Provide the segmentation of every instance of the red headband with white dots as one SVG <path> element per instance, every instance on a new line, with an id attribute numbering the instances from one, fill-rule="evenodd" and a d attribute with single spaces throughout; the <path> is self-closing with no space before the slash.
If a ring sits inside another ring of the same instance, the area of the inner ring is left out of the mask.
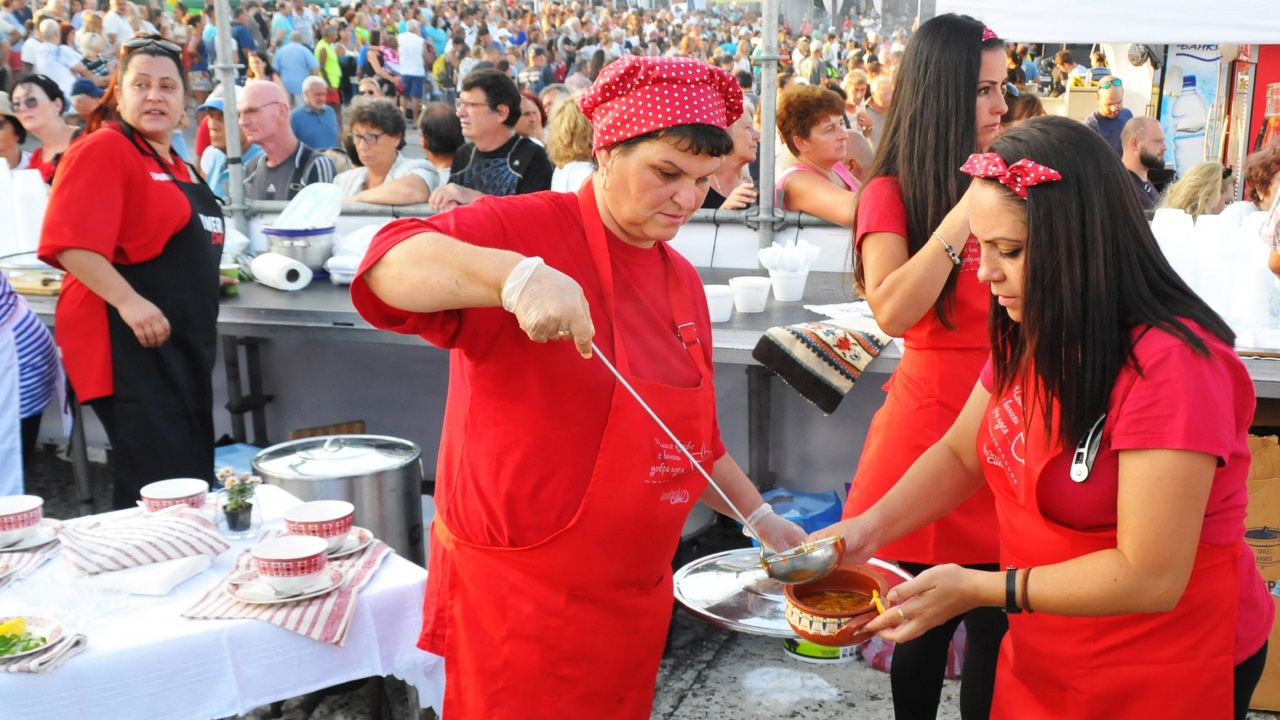
<path id="1" fill-rule="evenodd" d="M 994 39 L 998 39 L 998 35 L 991 28 L 984 26 L 982 38 L 983 42 Z"/>
<path id="2" fill-rule="evenodd" d="M 1061 180 L 1063 176 L 1051 168 L 1024 158 L 1008 166 L 998 153 L 989 152 L 972 154 L 960 170 L 973 177 L 997 180 L 1023 199 L 1027 199 L 1027 188 L 1036 185 Z"/>

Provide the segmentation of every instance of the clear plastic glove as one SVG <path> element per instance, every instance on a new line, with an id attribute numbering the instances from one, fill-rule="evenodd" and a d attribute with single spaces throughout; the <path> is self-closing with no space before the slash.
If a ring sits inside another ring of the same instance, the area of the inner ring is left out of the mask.
<path id="1" fill-rule="evenodd" d="M 544 264 L 540 258 L 527 258 L 516 266 L 505 281 L 502 293 L 503 307 L 516 316 L 520 326 L 533 341 L 541 343 L 551 340 L 573 340 L 584 359 L 591 357 L 591 344 L 594 333 L 589 307 L 578 283 L 563 273 Z"/>
<path id="2" fill-rule="evenodd" d="M 770 505 L 764 502 L 748 519 L 749 527 L 754 527 L 756 538 L 766 550 L 772 553 L 778 553 L 796 547 L 805 541 L 806 533 L 800 526 L 776 514 Z M 750 529 L 744 526 L 743 533 L 752 537 Z"/>

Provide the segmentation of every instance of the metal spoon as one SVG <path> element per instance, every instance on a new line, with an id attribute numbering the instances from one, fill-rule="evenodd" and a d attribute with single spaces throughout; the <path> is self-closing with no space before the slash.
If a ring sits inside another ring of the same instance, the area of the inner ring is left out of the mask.
<path id="1" fill-rule="evenodd" d="M 830 573 L 839 563 L 844 551 L 843 538 L 836 537 L 813 543 L 807 543 L 776 554 L 768 554 L 761 543 L 761 564 L 770 576 L 784 584 L 794 584 L 816 580 Z M 718 494 L 739 521 L 759 540 L 759 535 L 755 528 L 721 488 L 693 457 L 686 447 L 648 405 L 601 351 L 593 341 L 592 351 L 602 361 L 618 381 L 656 423 L 685 456 L 694 468 Z"/>

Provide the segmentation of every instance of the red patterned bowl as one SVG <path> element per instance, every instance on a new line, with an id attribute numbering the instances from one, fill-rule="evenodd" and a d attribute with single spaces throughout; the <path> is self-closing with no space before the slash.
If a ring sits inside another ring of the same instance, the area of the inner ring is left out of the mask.
<path id="1" fill-rule="evenodd" d="M 318 581 L 327 563 L 327 543 L 323 538 L 291 535 L 264 540 L 254 546 L 251 551 L 261 580 L 281 593 L 296 593 Z"/>
<path id="2" fill-rule="evenodd" d="M 307 502 L 287 512 L 284 517 L 288 533 L 292 535 L 318 537 L 326 540 L 329 552 L 335 552 L 341 548 L 354 524 L 354 505 L 348 502 L 335 500 L 322 500 Z"/>
<path id="3" fill-rule="evenodd" d="M 795 585 L 784 586 L 786 601 L 786 617 L 791 628 L 804 639 L 819 645 L 841 647 L 859 644 L 870 638 L 870 634 L 861 632 L 861 628 L 876 616 L 877 612 L 871 600 L 873 590 L 883 597 L 890 587 L 883 575 L 870 569 L 847 565 L 838 567 L 830 574 L 816 581 Z M 837 604 L 849 605 L 841 609 L 833 608 Z"/>
<path id="4" fill-rule="evenodd" d="M 0 496 L 0 547 L 12 545 L 22 541 L 35 531 L 42 519 L 43 499 L 33 495 Z"/>
<path id="5" fill-rule="evenodd" d="M 191 478 L 180 478 L 153 482 L 142 487 L 140 493 L 145 509 L 149 512 L 157 512 L 166 508 L 181 505 L 185 505 L 198 510 L 205 505 L 209 487 L 208 481 Z"/>

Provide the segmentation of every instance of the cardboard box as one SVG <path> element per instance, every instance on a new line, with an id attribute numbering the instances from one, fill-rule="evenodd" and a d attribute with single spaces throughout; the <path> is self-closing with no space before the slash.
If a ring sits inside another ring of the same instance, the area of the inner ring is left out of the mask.
<path id="1" fill-rule="evenodd" d="M 1277 604 L 1277 617 L 1280 618 L 1280 598 L 1274 595 L 1276 584 L 1280 577 L 1280 444 L 1276 437 L 1249 437 L 1249 444 L 1253 454 L 1248 481 L 1249 504 L 1246 519 L 1246 540 L 1253 550 L 1258 567 Z M 1276 622 L 1270 635 L 1266 668 L 1251 700 L 1250 707 L 1259 710 L 1280 711 L 1280 622 Z"/>

